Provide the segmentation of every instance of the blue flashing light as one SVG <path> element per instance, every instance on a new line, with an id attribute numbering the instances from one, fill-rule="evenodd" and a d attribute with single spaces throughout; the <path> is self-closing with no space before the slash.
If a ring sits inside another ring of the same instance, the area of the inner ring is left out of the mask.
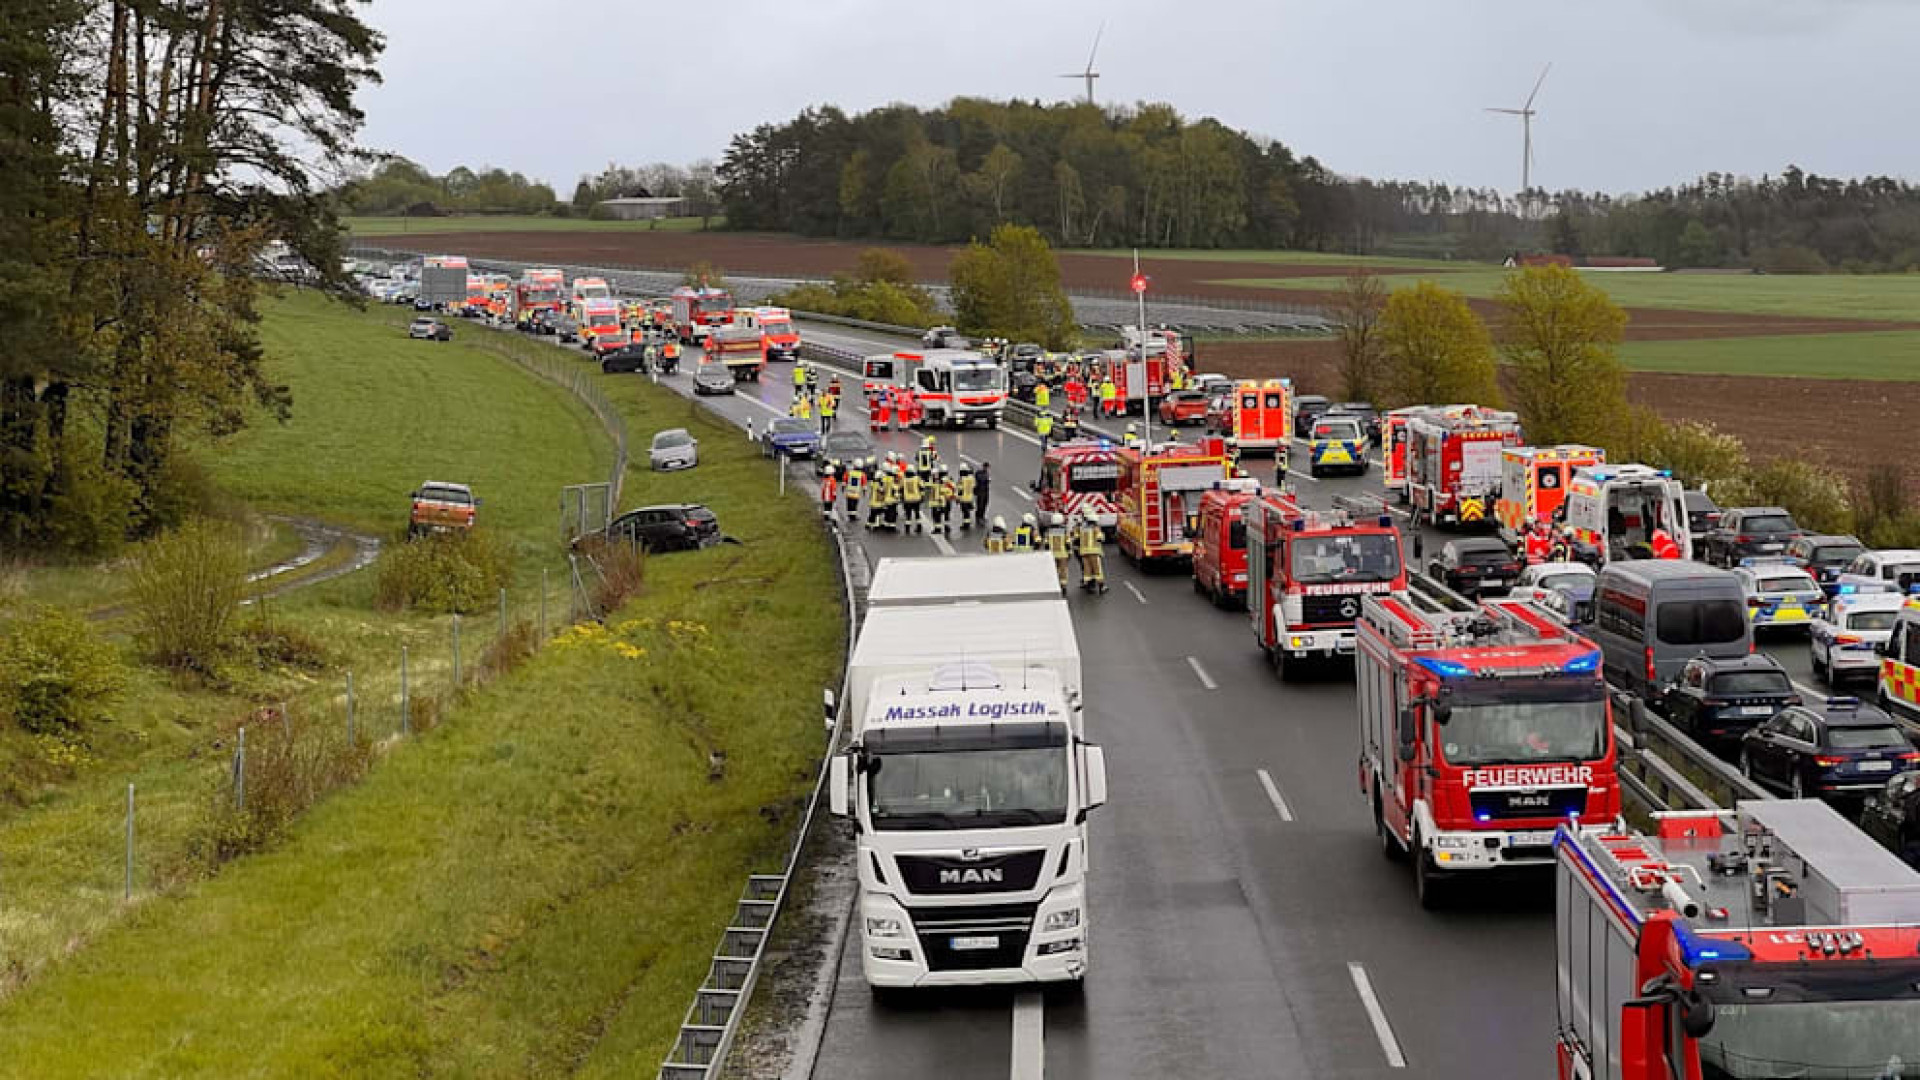
<path id="1" fill-rule="evenodd" d="M 1297 517 L 1291 521 L 1292 531 L 1299 532 L 1303 532 L 1306 526 L 1306 522 L 1304 518 Z"/>
<path id="2" fill-rule="evenodd" d="M 1106 437 L 1102 436 L 1098 442 L 1100 449 L 1105 450 L 1111 449 L 1112 445 L 1111 441 Z"/>
<path id="3" fill-rule="evenodd" d="M 1415 658 L 1416 662 L 1441 678 L 1465 678 L 1471 676 L 1471 669 L 1456 661 L 1423 656 Z"/>
<path id="4" fill-rule="evenodd" d="M 1561 669 L 1564 674 L 1587 674 L 1598 670 L 1602 655 L 1598 650 L 1585 653 L 1566 662 Z"/>
<path id="5" fill-rule="evenodd" d="M 1850 595 L 1858 592 L 1858 587 L 1854 585 L 1841 585 L 1836 589 L 1837 594 L 1846 595 Z"/>
<path id="6" fill-rule="evenodd" d="M 1475 814 L 1475 818 L 1477 822 L 1486 823 L 1491 821 L 1491 814 L 1487 812 L 1480 812 Z"/>
<path id="7" fill-rule="evenodd" d="M 1828 696 L 1824 702 L 1826 709 L 1839 711 L 1856 710 L 1861 706 L 1860 698 L 1853 696 Z"/>
<path id="8" fill-rule="evenodd" d="M 1740 942 L 1715 938 L 1702 938 L 1682 922 L 1675 926 L 1677 940 L 1681 947 L 1683 959 L 1689 968 L 1695 968 L 1703 962 L 1718 961 L 1736 962 L 1752 960 L 1752 951 Z"/>
<path id="9" fill-rule="evenodd" d="M 1391 514 L 1382 514 L 1378 520 L 1378 524 L 1382 527 L 1391 527 L 1394 523 Z"/>

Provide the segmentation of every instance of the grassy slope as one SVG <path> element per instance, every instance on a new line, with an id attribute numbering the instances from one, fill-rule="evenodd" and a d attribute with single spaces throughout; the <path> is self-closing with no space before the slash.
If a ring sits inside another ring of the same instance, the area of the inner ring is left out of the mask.
<path id="1" fill-rule="evenodd" d="M 537 581 L 541 565 L 564 568 L 553 543 L 557 488 L 567 482 L 604 478 L 612 453 L 586 413 L 564 393 L 466 345 L 406 342 L 385 312 L 359 313 L 303 294 L 267 303 L 262 331 L 270 373 L 294 390 L 295 419 L 283 426 L 261 417 L 247 433 L 203 456 L 217 482 L 264 510 L 299 512 L 388 533 L 402 526 L 406 491 L 420 480 L 423 457 L 453 478 L 471 479 L 488 500 L 484 512 L 514 548 L 521 580 L 510 600 L 521 615 L 532 617 L 539 602 L 524 583 Z M 397 725 L 398 648 L 410 645 L 415 693 L 425 694 L 445 685 L 451 666 L 448 619 L 372 612 L 372 573 L 362 572 L 271 602 L 271 615 L 312 635 L 327 648 L 334 668 L 322 674 L 241 671 L 239 694 L 181 687 L 153 669 L 135 666 L 113 721 L 90 732 L 77 769 L 20 731 L 0 730 L 0 790 L 20 805 L 0 801 L 0 860 L 6 891 L 0 910 L 0 987 L 9 971 L 29 972 L 120 918 L 120 842 L 126 782 L 138 784 L 139 860 L 134 888 L 141 896 L 180 855 L 226 753 L 219 745 L 255 704 L 283 700 L 325 709 L 352 670 L 361 702 L 360 730 L 378 737 Z M 486 636 L 470 627 L 462 648 L 471 664 Z M 497 418 L 497 429 L 472 422 L 483 410 Z"/>
<path id="2" fill-rule="evenodd" d="M 240 863 L 183 897 L 157 901 L 0 1007 L 0 1061 L 33 1062 L 35 1076 L 292 1075 L 649 1076 L 663 1055 L 749 870 L 772 868 L 818 751 L 817 694 L 838 669 L 841 624 L 828 550 L 805 498 L 776 499 L 770 474 L 738 434 L 641 380 L 625 378 L 613 390 L 635 432 L 690 425 L 704 442 L 700 469 L 667 477 L 631 476 L 627 504 L 691 497 L 705 499 L 745 544 L 651 560 L 648 589 L 622 619 L 686 620 L 711 627 L 711 651 L 677 651 L 661 631 L 627 630 L 649 655 L 631 660 L 590 639 L 551 647 L 518 673 L 480 694 L 447 725 L 397 752 L 359 788 L 335 797 L 302 822 L 284 849 Z M 725 779 L 709 780 L 709 750 L 726 751 Z"/>
<path id="3" fill-rule="evenodd" d="M 379 217 L 349 217 L 342 220 L 354 236 L 425 235 L 444 233 L 520 231 L 559 232 L 692 231 L 700 229 L 701 219 L 696 217 L 666 218 L 657 222 L 600 220 L 552 217 L 475 215 L 431 218 Z M 721 228 L 722 220 L 716 216 L 710 224 L 710 228 Z"/>
<path id="4" fill-rule="evenodd" d="M 1794 315 L 1827 318 L 1920 321 L 1920 275 L 1723 275 L 1595 273 L 1586 278 L 1604 288 L 1623 306 L 1752 314 Z M 1507 272 L 1494 267 L 1438 274 L 1432 280 L 1470 296 L 1492 297 Z M 1249 278 L 1225 280 L 1217 283 L 1280 290 L 1328 290 L 1340 288 L 1342 279 L 1333 276 L 1300 278 Z M 1393 286 L 1413 283 L 1411 276 L 1392 279 Z"/>

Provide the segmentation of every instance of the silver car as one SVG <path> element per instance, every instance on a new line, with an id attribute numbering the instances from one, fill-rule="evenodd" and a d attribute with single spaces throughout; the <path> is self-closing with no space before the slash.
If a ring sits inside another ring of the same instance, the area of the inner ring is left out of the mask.
<path id="1" fill-rule="evenodd" d="M 698 464 L 698 441 L 684 429 L 670 429 L 656 433 L 650 445 L 649 455 L 651 469 L 658 471 L 668 471 L 691 468 Z"/>

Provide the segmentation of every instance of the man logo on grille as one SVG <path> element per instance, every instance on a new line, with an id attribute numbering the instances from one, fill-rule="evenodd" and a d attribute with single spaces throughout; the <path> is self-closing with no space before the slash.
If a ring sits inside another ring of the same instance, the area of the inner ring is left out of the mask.
<path id="1" fill-rule="evenodd" d="M 966 862 L 978 862 L 981 857 L 978 848 L 967 848 L 961 850 L 959 854 L 960 860 Z"/>
<path id="2" fill-rule="evenodd" d="M 977 869 L 972 867 L 964 869 L 943 869 L 939 871 L 939 880 L 941 884 L 967 884 L 1000 883 L 1004 882 L 1004 871 L 996 868 Z"/>
<path id="3" fill-rule="evenodd" d="M 1341 617 L 1349 619 L 1357 617 L 1359 606 L 1359 602 L 1351 597 L 1342 601 L 1339 608 Z"/>

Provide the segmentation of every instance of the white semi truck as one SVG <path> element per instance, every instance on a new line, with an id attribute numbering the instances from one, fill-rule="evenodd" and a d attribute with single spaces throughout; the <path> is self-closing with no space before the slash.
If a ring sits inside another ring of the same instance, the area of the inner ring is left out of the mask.
<path id="1" fill-rule="evenodd" d="M 1085 741 L 1078 642 L 1049 557 L 1037 554 L 883 560 L 875 573 L 848 675 L 849 744 L 830 764 L 829 809 L 857 819 L 862 973 L 875 988 L 1080 980 L 1088 967 L 1087 814 L 1106 800 L 1103 749 Z"/>

